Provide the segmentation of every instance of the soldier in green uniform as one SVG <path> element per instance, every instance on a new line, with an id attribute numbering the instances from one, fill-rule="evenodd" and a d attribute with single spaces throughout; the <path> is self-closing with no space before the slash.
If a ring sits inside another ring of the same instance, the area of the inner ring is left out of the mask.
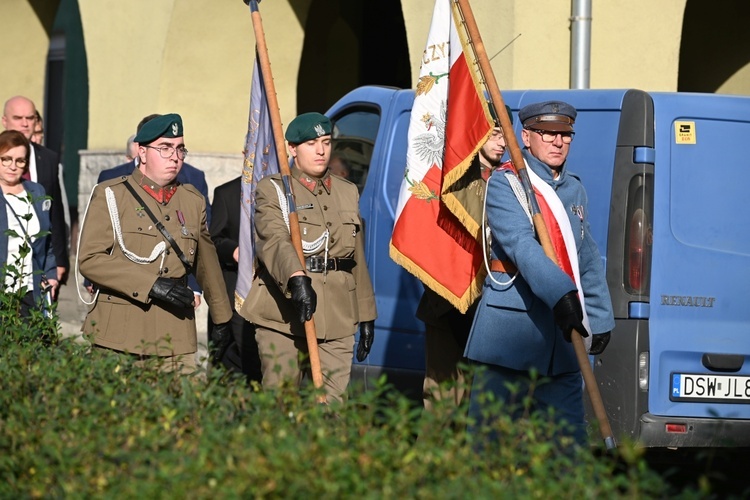
<path id="1" fill-rule="evenodd" d="M 136 137 L 140 165 L 131 175 L 104 182 L 94 187 L 82 226 L 78 255 L 80 272 L 100 289 L 83 325 L 82 332 L 92 335 L 97 348 L 133 354 L 143 357 L 156 356 L 170 359 L 163 365 L 168 369 L 178 368 L 186 373 L 194 371 L 197 346 L 193 292 L 187 285 L 187 274 L 194 269 L 207 301 L 212 319 L 217 325 L 218 339 L 231 336 L 228 323 L 232 315 L 215 249 L 206 226 L 206 200 L 192 185 L 181 185 L 175 181 L 186 154 L 181 116 L 167 113 L 143 125 Z"/>
<path id="2" fill-rule="evenodd" d="M 308 353 L 303 323 L 314 314 L 324 386 L 329 399 L 341 400 L 350 378 L 355 333 L 359 324 L 360 337 L 356 358 L 361 361 L 368 355 L 374 339 L 375 298 L 364 254 L 364 234 L 358 207 L 359 195 L 356 185 L 340 177 L 331 175 L 328 166 L 331 154 L 331 121 L 320 113 L 304 113 L 291 122 L 285 134 L 294 163 L 291 174 L 305 258 L 304 268 L 291 242 L 286 202 L 280 173 L 264 177 L 256 188 L 255 219 L 257 267 L 250 291 L 239 313 L 256 326 L 256 338 L 260 353 L 264 387 L 278 387 L 284 380 L 300 383 L 303 374 L 300 355 Z"/>

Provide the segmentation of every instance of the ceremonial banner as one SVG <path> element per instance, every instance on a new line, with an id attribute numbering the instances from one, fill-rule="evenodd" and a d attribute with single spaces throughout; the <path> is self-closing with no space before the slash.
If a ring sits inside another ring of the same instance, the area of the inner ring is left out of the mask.
<path id="1" fill-rule="evenodd" d="M 239 311 L 250 289 L 255 268 L 254 233 L 254 213 L 255 191 L 258 181 L 266 175 L 280 172 L 269 108 L 259 62 L 256 55 L 251 86 L 249 119 L 244 151 L 244 159 L 242 173 L 240 238 L 239 247 L 238 278 L 235 293 L 235 309 Z"/>
<path id="2" fill-rule="evenodd" d="M 464 313 L 481 293 L 481 283 L 485 276 L 481 240 L 481 224 L 476 217 L 471 217 L 452 193 L 453 185 L 467 172 L 472 160 L 491 133 L 494 123 L 485 99 L 483 86 L 478 76 L 473 52 L 469 49 L 457 5 L 452 0 L 437 0 L 423 57 L 410 120 L 405 177 L 401 187 L 390 249 L 391 258 Z"/>

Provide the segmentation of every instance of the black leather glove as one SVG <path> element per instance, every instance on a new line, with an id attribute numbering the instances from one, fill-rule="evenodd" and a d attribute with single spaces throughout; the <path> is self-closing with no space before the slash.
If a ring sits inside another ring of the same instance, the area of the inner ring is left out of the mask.
<path id="1" fill-rule="evenodd" d="M 316 293 L 312 287 L 312 279 L 307 276 L 301 275 L 289 278 L 287 285 L 291 292 L 291 299 L 299 314 L 300 321 L 303 323 L 312 319 L 314 313 L 316 309 L 317 299 Z"/>
<path id="2" fill-rule="evenodd" d="M 186 286 L 181 284 L 177 281 L 169 278 L 159 277 L 153 285 L 149 295 L 152 299 L 160 300 L 174 306 L 183 308 L 194 307 L 194 294 L 192 290 Z"/>
<path id="3" fill-rule="evenodd" d="M 223 358 L 226 352 L 233 340 L 233 334 L 230 322 L 214 325 L 211 336 L 212 364 L 219 364 Z"/>
<path id="4" fill-rule="evenodd" d="M 366 321 L 364 322 L 360 322 L 360 337 L 356 357 L 359 362 L 364 361 L 369 354 L 374 341 L 374 321 Z"/>
<path id="5" fill-rule="evenodd" d="M 582 324 L 583 316 L 581 304 L 576 291 L 572 291 L 565 294 L 557 303 L 553 308 L 554 320 L 557 325 L 561 328 L 564 337 L 567 342 L 571 342 L 571 332 L 574 328 L 583 338 L 590 336 Z"/>
<path id="6" fill-rule="evenodd" d="M 591 355 L 598 355 L 602 353 L 605 349 L 610 341 L 611 334 L 610 332 L 606 332 L 602 334 L 595 334 L 592 338 L 592 343 L 588 353 Z"/>

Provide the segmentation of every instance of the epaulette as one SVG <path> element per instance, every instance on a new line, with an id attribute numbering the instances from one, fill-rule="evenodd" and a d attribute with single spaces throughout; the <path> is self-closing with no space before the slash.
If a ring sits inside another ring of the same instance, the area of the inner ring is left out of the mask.
<path id="1" fill-rule="evenodd" d="M 119 176 L 115 178 L 106 180 L 99 183 L 97 184 L 105 187 L 112 186 L 114 185 L 121 184 L 127 181 L 130 176 L 128 175 L 126 176 Z"/>
<path id="2" fill-rule="evenodd" d="M 197 196 L 203 200 L 203 196 L 200 192 L 194 185 L 190 184 L 186 184 L 180 183 L 179 187 L 184 189 L 184 190 L 193 194 Z"/>

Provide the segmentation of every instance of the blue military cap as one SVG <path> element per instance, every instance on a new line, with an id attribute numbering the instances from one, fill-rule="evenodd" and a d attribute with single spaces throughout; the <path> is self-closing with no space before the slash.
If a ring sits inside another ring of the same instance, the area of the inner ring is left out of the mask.
<path id="1" fill-rule="evenodd" d="M 294 145 L 326 135 L 330 135 L 332 131 L 332 124 L 329 118 L 317 112 L 312 112 L 299 115 L 290 123 L 285 134 L 286 140 Z"/>
<path id="2" fill-rule="evenodd" d="M 154 118 L 144 124 L 138 132 L 133 140 L 140 144 L 148 144 L 161 137 L 174 138 L 183 136 L 183 123 L 180 115 L 175 113 L 163 115 Z"/>
<path id="3" fill-rule="evenodd" d="M 573 106 L 567 103 L 560 101 L 547 101 L 543 102 L 530 104 L 520 109 L 518 115 L 524 128 L 553 131 L 558 132 L 572 132 L 577 112 Z"/>

